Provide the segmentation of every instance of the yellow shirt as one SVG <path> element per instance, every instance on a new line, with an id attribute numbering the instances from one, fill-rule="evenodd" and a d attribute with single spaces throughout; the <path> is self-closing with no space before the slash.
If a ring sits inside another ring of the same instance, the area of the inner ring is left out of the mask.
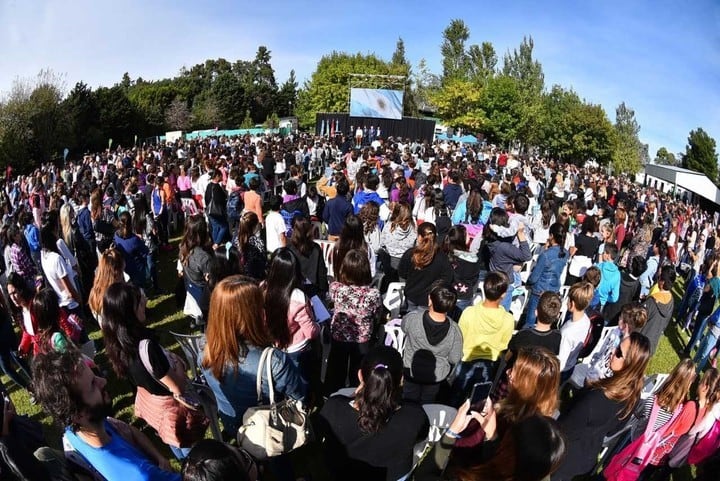
<path id="1" fill-rule="evenodd" d="M 459 322 L 459 326 L 463 336 L 463 356 L 462 361 L 466 362 L 481 359 L 495 361 L 499 356 L 501 351 L 506 349 L 511 338 L 514 327 L 514 317 L 502 307 L 494 308 L 488 308 L 481 304 L 464 309 Z"/>

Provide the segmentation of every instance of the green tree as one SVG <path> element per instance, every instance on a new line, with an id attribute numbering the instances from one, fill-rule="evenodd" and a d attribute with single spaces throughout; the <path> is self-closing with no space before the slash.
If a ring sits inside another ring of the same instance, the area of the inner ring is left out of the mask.
<path id="1" fill-rule="evenodd" d="M 249 129 L 253 128 L 255 124 L 254 124 L 249 110 L 247 110 L 246 113 L 245 117 L 242 122 L 240 126 L 241 129 Z"/>
<path id="2" fill-rule="evenodd" d="M 657 152 L 654 161 L 656 164 L 661 165 L 677 166 L 678 164 L 677 160 L 672 152 L 669 152 L 665 147 L 661 147 Z"/>
<path id="3" fill-rule="evenodd" d="M 406 58 L 405 47 L 404 42 L 402 38 L 398 38 L 396 43 L 396 47 L 391 58 L 391 63 L 393 66 L 402 67 L 410 65 Z"/>
<path id="4" fill-rule="evenodd" d="M 491 42 L 483 42 L 481 46 L 475 45 L 471 45 L 468 51 L 468 65 L 470 78 L 475 82 L 484 86 L 495 76 L 497 64 L 497 54 Z"/>
<path id="5" fill-rule="evenodd" d="M 636 120 L 634 110 L 628 107 L 623 102 L 616 108 L 616 119 L 614 127 L 615 133 L 615 148 L 612 157 L 612 166 L 615 173 L 624 173 L 635 174 L 642 168 L 643 146 L 639 139 L 640 126 Z"/>
<path id="6" fill-rule="evenodd" d="M 482 108 L 483 96 L 481 90 L 475 87 L 473 83 L 467 80 L 457 79 L 447 80 L 441 89 L 431 93 L 430 100 L 437 109 L 437 114 L 452 127 L 460 127 L 476 132 L 482 130 L 486 127 L 488 120 Z"/>
<path id="7" fill-rule="evenodd" d="M 685 153 L 682 160 L 682 166 L 688 169 L 703 173 L 712 180 L 717 182 L 718 174 L 718 155 L 716 151 L 716 141 L 701 128 L 691 131 L 689 135 Z"/>
<path id="8" fill-rule="evenodd" d="M 283 83 L 278 92 L 277 99 L 277 105 L 280 115 L 284 117 L 294 115 L 294 110 L 297 103 L 298 82 L 295 76 L 295 71 L 291 70 L 290 74 L 287 80 Z"/>
<path id="9" fill-rule="evenodd" d="M 71 155 L 83 153 L 88 151 L 101 149 L 106 139 L 103 139 L 103 134 L 100 128 L 99 119 L 100 115 L 95 94 L 84 82 L 78 82 L 65 99 L 63 105 L 67 115 L 69 132 L 68 141 Z"/>
<path id="10" fill-rule="evenodd" d="M 418 64 L 417 68 L 413 74 L 413 96 L 417 105 L 418 110 L 426 112 L 436 112 L 436 107 L 432 105 L 430 98 L 433 92 L 437 91 L 440 87 L 441 83 L 438 75 L 432 73 L 428 67 L 425 59 L 421 59 Z"/>
<path id="11" fill-rule="evenodd" d="M 138 115 L 125 90 L 122 86 L 117 85 L 110 88 L 102 87 L 98 88 L 96 92 L 97 103 L 100 114 L 99 122 L 102 127 L 104 137 L 106 143 L 108 138 L 112 138 L 115 145 L 131 145 L 138 123 L 137 119 Z"/>
<path id="12" fill-rule="evenodd" d="M 413 116 L 417 115 L 418 110 L 413 88 L 412 83 L 412 76 L 411 65 L 406 58 L 405 53 L 405 48 L 403 39 L 399 38 L 396 44 L 396 48 L 391 59 L 390 66 L 392 74 L 405 77 L 403 92 L 403 114 L 409 116 Z"/>
<path id="13" fill-rule="evenodd" d="M 507 146 L 517 138 L 517 129 L 522 119 L 522 107 L 519 86 L 516 80 L 510 77 L 502 75 L 497 77 L 488 78 L 486 88 L 482 90 L 481 105 L 487 120 L 483 129 L 491 142 Z"/>
<path id="14" fill-rule="evenodd" d="M 550 91 L 542 96 L 538 134 L 538 145 L 543 153 L 555 159 L 578 164 L 591 160 L 606 164 L 610 162 L 614 140 L 614 134 L 613 127 L 602 107 L 584 102 L 574 91 L 565 89 L 555 84 Z"/>
<path id="15" fill-rule="evenodd" d="M 367 74 L 387 75 L 392 74 L 391 64 L 382 60 L 373 54 L 351 54 L 335 51 L 330 54 L 326 55 L 321 58 L 315 71 L 299 93 L 296 114 L 302 127 L 307 128 L 315 125 L 316 112 L 343 112 L 348 110 L 349 102 L 349 84 L 350 74 L 361 72 Z"/>
<path id="16" fill-rule="evenodd" d="M 468 72 L 468 59 L 465 44 L 468 39 L 470 34 L 469 29 L 462 19 L 453 19 L 443 32 L 443 41 L 441 45 L 442 65 L 443 67 L 442 80 L 443 85 L 455 79 L 466 79 Z"/>
<path id="17" fill-rule="evenodd" d="M 253 109 L 249 102 L 241 80 L 232 72 L 227 71 L 217 75 L 210 90 L 209 95 L 217 107 L 220 118 L 220 127 L 227 128 L 238 125 L 242 122 L 244 112 L 249 109 L 253 113 Z"/>
<path id="18" fill-rule="evenodd" d="M 534 40 L 530 37 L 524 37 L 519 48 L 505 54 L 503 61 L 502 74 L 518 80 L 522 107 L 522 114 L 520 122 L 517 128 L 519 140 L 524 144 L 534 144 L 538 142 L 541 103 L 544 90 L 544 75 L 541 63 L 533 58 Z"/>

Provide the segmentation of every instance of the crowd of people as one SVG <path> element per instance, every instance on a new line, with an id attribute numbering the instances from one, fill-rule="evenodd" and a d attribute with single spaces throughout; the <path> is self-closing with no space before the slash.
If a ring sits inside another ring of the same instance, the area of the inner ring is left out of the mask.
<path id="1" fill-rule="evenodd" d="M 610 479 L 668 479 L 675 469 L 696 464 L 698 479 L 712 479 L 720 462 L 720 375 L 714 366 L 720 340 L 720 231 L 717 218 L 698 205 L 598 169 L 514 154 L 488 146 L 378 138 L 365 147 L 339 134 L 331 138 L 305 135 L 216 138 L 108 151 L 58 166 L 47 163 L 28 175 L 6 174 L 0 199 L 3 301 L 0 343 L 0 369 L 62 426 L 69 462 L 49 448 L 36 422 L 15 412 L 6 390 L 1 439 L 2 469 L 24 479 L 76 479 L 78 469 L 107 480 L 292 480 L 313 475 L 297 460 L 303 449 L 319 456 L 321 479 L 569 480 L 592 473 Z M 179 308 L 188 316 L 187 327 L 201 338 L 196 379 L 189 379 L 185 364 L 149 325 L 147 299 L 169 293 L 160 277 L 177 277 Z M 286 443 L 255 442 L 251 429 L 264 407 L 300 415 L 285 423 L 313 434 L 296 453 Z M 672 320 L 691 336 L 676 367 L 653 384 L 647 376 L 648 365 Z M 151 427 L 151 435 L 115 418 L 106 383 L 127 378 L 135 391 L 134 414 Z M 222 425 L 222 440 L 203 439 L 212 417 L 196 386 L 206 387 Z M 430 414 L 440 404 L 449 415 L 441 427 Z M 88 334 L 99 328 L 103 338 L 99 356 Z M 158 438 L 183 465 L 175 473 Z M 672 289 L 684 285 L 681 301 L 676 307 Z M 182 235 L 177 247 L 169 239 Z"/>

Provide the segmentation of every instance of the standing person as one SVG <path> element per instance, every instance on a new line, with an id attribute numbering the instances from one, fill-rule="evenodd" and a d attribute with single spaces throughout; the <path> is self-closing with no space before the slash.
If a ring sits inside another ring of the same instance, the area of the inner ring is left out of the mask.
<path id="1" fill-rule="evenodd" d="M 103 297 L 108 287 L 117 282 L 125 282 L 124 272 L 125 268 L 124 256 L 115 248 L 111 248 L 102 253 L 95 275 L 88 301 L 91 313 L 97 321 L 99 326 L 102 327 L 103 323 L 102 307 Z"/>
<path id="2" fill-rule="evenodd" d="M 381 246 L 386 250 L 389 255 L 390 261 L 390 268 L 397 270 L 400 264 L 400 260 L 405 252 L 412 248 L 416 241 L 417 235 L 415 224 L 412 217 L 412 211 L 410 205 L 403 201 L 395 204 L 390 220 L 386 222 L 381 233 Z M 384 273 L 388 273 L 387 267 Z"/>
<path id="3" fill-rule="evenodd" d="M 85 240 L 91 248 L 94 253 L 96 249 L 95 233 L 93 229 L 93 224 L 89 207 L 89 195 L 87 190 L 81 189 L 78 197 L 80 206 L 77 215 L 77 224 L 80 232 Z"/>
<path id="4" fill-rule="evenodd" d="M 0 369 L 14 382 L 19 386 L 29 391 L 30 387 L 30 369 L 26 361 L 18 355 L 19 347 L 18 340 L 15 334 L 10 306 L 6 304 L 2 295 L 0 298 Z M 32 294 L 22 279 L 12 272 L 8 277 L 7 292 L 11 303 L 20 311 L 17 317 L 23 333 L 24 333 L 25 311 L 29 312 L 29 308 L 32 298 Z M 19 368 L 20 373 L 17 372 L 15 367 Z"/>
<path id="5" fill-rule="evenodd" d="M 317 384 L 310 386 L 312 391 L 319 387 L 319 366 L 315 365 L 316 353 L 312 342 L 319 336 L 320 329 L 315 320 L 308 298 L 302 289 L 303 279 L 299 261 L 288 247 L 277 249 L 272 255 L 266 279 L 261 286 L 264 290 L 264 301 L 265 317 L 270 334 L 276 347 L 285 351 L 298 369 L 305 383 L 310 385 L 310 380 L 316 380 Z M 318 375 L 313 375 L 317 367 Z"/>
<path id="6" fill-rule="evenodd" d="M 272 347 L 273 340 L 266 326 L 263 305 L 263 292 L 251 278 L 235 275 L 226 278 L 219 282 L 212 291 L 206 336 L 207 342 L 199 360 L 205 377 L 217 400 L 219 415 L 227 432 L 236 433 L 243 421 L 243 417 L 248 408 L 269 403 L 269 381 L 264 366 L 260 366 L 261 357 L 266 348 L 271 348 L 269 360 L 276 403 L 286 399 L 305 401 L 307 387 L 290 357 L 286 352 Z M 289 459 L 285 454 L 273 458 L 268 462 L 274 478 L 280 481 L 295 480 Z M 255 381 L 259 372 L 261 379 L 261 400 L 258 399 Z"/>
<path id="7" fill-rule="evenodd" d="M 612 376 L 589 384 L 573 398 L 570 405 L 562 411 L 558 420 L 562 432 L 566 439 L 568 453 L 562 465 L 552 477 L 552 481 L 571 481 L 575 476 L 587 474 L 595 465 L 604 437 L 616 432 L 622 421 L 629 417 L 639 399 L 643 386 L 645 370 L 651 357 L 649 340 L 642 334 L 635 332 L 618 346 L 611 359 Z"/>
<path id="8" fill-rule="evenodd" d="M 505 359 L 512 359 L 521 347 L 538 346 L 546 348 L 553 354 L 557 356 L 559 353 L 562 336 L 559 330 L 552 327 L 558 320 L 562 306 L 562 301 L 559 295 L 555 292 L 545 291 L 540 297 L 537 304 L 535 317 L 536 323 L 532 328 L 526 328 L 519 331 L 512 337 L 508 345 L 508 354 Z"/>
<path id="9" fill-rule="evenodd" d="M 206 211 L 210 224 L 211 230 L 211 235 L 214 246 L 218 246 L 223 244 L 230 238 L 230 234 L 227 216 L 227 193 L 220 183 L 222 180 L 222 172 L 218 169 L 211 169 L 208 174 L 210 181 L 206 189 L 204 196 Z"/>
<path id="10" fill-rule="evenodd" d="M 7 267 L 9 271 L 18 275 L 24 280 L 28 287 L 33 290 L 42 283 L 42 278 L 39 274 L 39 268 L 32 259 L 28 248 L 23 236 L 23 232 L 16 224 L 12 224 L 8 229 L 7 238 L 11 243 L 9 253 L 10 263 Z"/>
<path id="11" fill-rule="evenodd" d="M 656 288 L 653 289 L 645 302 L 645 307 L 648 313 L 648 320 L 641 332 L 647 336 L 651 343 L 651 352 L 655 353 L 659 344 L 660 339 L 664 333 L 673 315 L 674 309 L 674 300 L 671 290 L 674 284 L 676 277 L 675 268 L 671 265 L 666 265 L 661 268 L 659 277 Z"/>
<path id="12" fill-rule="evenodd" d="M 103 299 L 103 313 L 104 321 L 102 329 L 107 355 L 116 376 L 128 378 L 139 389 L 143 389 L 155 399 L 172 397 L 176 399 L 183 396 L 187 381 L 176 373 L 171 359 L 167 357 L 154 332 L 145 326 L 146 320 L 145 312 L 147 299 L 138 287 L 125 283 L 116 283 L 108 287 Z M 185 458 L 190 449 L 171 444 L 165 433 L 159 433 L 164 442 L 168 443 L 173 454 L 179 459 Z M 140 349 L 142 341 L 147 343 L 148 356 L 152 371 L 148 370 L 141 357 Z M 142 393 L 138 392 L 136 400 L 136 410 L 139 417 L 143 417 L 143 413 L 139 408 Z M 179 437 L 179 432 L 174 431 L 175 437 Z M 150 424 L 154 424 L 151 419 L 146 419 Z M 152 426 L 159 431 L 159 426 Z"/>
<path id="13" fill-rule="evenodd" d="M 169 250 L 170 248 L 168 237 L 168 201 L 165 190 L 163 188 L 164 179 L 158 175 L 155 180 L 155 183 L 152 189 L 151 194 L 150 202 L 155 223 L 156 224 L 160 240 L 160 249 Z"/>
<path id="14" fill-rule="evenodd" d="M 64 434 L 69 443 L 105 480 L 112 481 L 144 480 L 161 481 L 180 481 L 180 475 L 173 472 L 169 463 L 146 436 L 136 428 L 109 416 L 112 412 L 112 400 L 105 387 L 108 381 L 95 375 L 78 352 L 73 350 L 65 352 L 49 352 L 37 357 L 33 365 L 33 378 L 38 401 L 53 418 L 65 428 Z"/>
<path id="15" fill-rule="evenodd" d="M 265 277 L 267 258 L 265 247 L 259 233 L 262 226 L 258 217 L 253 211 L 244 211 L 240 218 L 238 225 L 237 234 L 233 240 L 233 243 L 238 250 L 240 269 L 241 274 L 260 280 Z"/>
<path id="16" fill-rule="evenodd" d="M 203 313 L 207 313 L 206 296 L 211 262 L 215 254 L 211 248 L 208 231 L 208 227 L 203 214 L 195 214 L 187 219 L 184 234 L 180 244 L 179 255 L 179 271 L 183 277 L 186 290 Z"/>
<path id="17" fill-rule="evenodd" d="M 278 248 L 283 247 L 287 244 L 286 229 L 285 221 L 280 212 L 282 201 L 281 197 L 277 195 L 273 195 L 270 199 L 268 207 L 269 211 L 266 216 L 265 220 L 266 234 L 266 245 L 267 253 L 271 254 Z"/>
<path id="18" fill-rule="evenodd" d="M 325 458 L 333 479 L 342 479 L 350 481 L 371 480 L 383 480 L 392 481 L 405 478 L 412 469 L 414 444 L 426 437 L 429 424 L 424 410 L 416 403 L 402 400 L 403 363 L 400 354 L 394 349 L 383 345 L 373 349 L 364 356 L 357 372 L 360 383 L 353 396 L 330 396 L 317 417 L 316 430 L 325 454 Z"/>
<path id="19" fill-rule="evenodd" d="M 93 275 L 98 263 L 98 258 L 95 251 L 83 236 L 79 229 L 74 209 L 68 204 L 64 204 L 60 210 L 60 215 L 61 237 L 78 262 L 80 285 L 84 301 L 87 299 L 92 286 Z"/>
<path id="20" fill-rule="evenodd" d="M 47 280 L 49 284 L 58 296 L 60 306 L 69 312 L 82 317 L 81 307 L 82 303 L 82 297 L 78 291 L 75 281 L 75 274 L 72 268 L 68 262 L 60 253 L 57 246 L 57 239 L 54 227 L 51 223 L 47 223 L 42 227 L 40 235 L 42 247 L 41 256 L 41 264 Z"/>
<path id="21" fill-rule="evenodd" d="M 331 199 L 326 203 L 322 213 L 323 221 L 327 224 L 328 232 L 328 240 L 332 241 L 336 241 L 339 237 L 347 217 L 355 212 L 351 203 L 347 199 L 347 195 L 350 187 L 346 179 L 342 178 L 336 185 L 337 195 Z"/>
<path id="22" fill-rule="evenodd" d="M 543 293 L 547 291 L 554 292 L 559 292 L 561 284 L 560 277 L 569 257 L 564 248 L 566 233 L 564 226 L 559 223 L 555 223 L 550 227 L 547 244 L 540 254 L 536 263 L 526 283 L 530 288 L 530 297 L 527 304 L 527 313 L 524 328 L 533 328 L 536 320 L 536 308 Z"/>
<path id="23" fill-rule="evenodd" d="M 401 328 L 405 335 L 405 346 L 403 352 L 404 378 L 402 398 L 425 404 L 435 402 L 441 384 L 450 374 L 462 358 L 463 339 L 460 329 L 448 315 L 455 307 L 456 294 L 450 289 L 437 283 L 430 291 L 427 311 L 416 310 L 409 313 L 402 319 Z"/>
<path id="24" fill-rule="evenodd" d="M 487 250 L 489 254 L 489 271 L 503 272 L 509 280 L 514 279 L 514 275 L 513 266 L 521 264 L 531 259 L 532 257 L 525 232 L 525 227 L 523 223 L 519 223 L 517 232 L 518 248 L 510 241 L 513 239 L 503 238 L 499 237 L 495 230 L 489 227 L 493 225 L 500 227 L 509 227 L 509 218 L 507 213 L 504 209 L 496 207 L 491 211 L 488 228 L 483 229 L 483 243 L 487 246 Z M 501 304 L 509 313 L 512 300 L 513 288 L 507 290 Z"/>
<path id="25" fill-rule="evenodd" d="M 262 197 L 259 191 L 261 185 L 259 177 L 252 177 L 249 182 L 249 190 L 243 194 L 244 208 L 245 212 L 254 212 L 261 223 L 264 223 L 264 220 L 262 206 L 263 204 Z"/>
<path id="26" fill-rule="evenodd" d="M 367 254 L 362 250 L 352 249 L 345 255 L 337 278 L 330 284 L 329 297 L 336 304 L 330 326 L 332 341 L 325 383 L 326 393 L 331 393 L 345 386 L 345 380 L 349 378 L 350 386 L 358 386 L 357 370 L 362 358 L 368 351 L 378 312 L 382 304 L 380 292 L 370 285 L 372 280 Z"/>
<path id="27" fill-rule="evenodd" d="M 313 232 L 313 224 L 306 218 L 298 216 L 295 220 L 289 247 L 296 256 L 300 264 L 301 271 L 306 283 L 301 287 L 310 297 L 317 295 L 324 300 L 329 288 L 327 267 L 325 263 L 321 247 L 314 241 Z"/>
<path id="28" fill-rule="evenodd" d="M 146 286 L 148 278 L 147 264 L 146 259 L 149 254 L 149 249 L 140 237 L 134 233 L 132 218 L 129 212 L 123 212 L 119 217 L 119 228 L 115 235 L 114 242 L 124 259 L 125 269 L 132 283 L 137 287 L 142 288 Z"/>
<path id="29" fill-rule="evenodd" d="M 424 307 L 428 300 L 428 295 L 431 285 L 439 280 L 447 284 L 451 283 L 453 279 L 453 271 L 447 256 L 440 248 L 437 238 L 437 230 L 433 224 L 427 222 L 418 226 L 418 235 L 416 247 L 407 250 L 401 259 L 398 268 L 399 276 L 406 280 L 405 295 L 407 299 L 409 312 L 419 306 Z"/>
<path id="30" fill-rule="evenodd" d="M 343 259 L 347 252 L 354 249 L 364 250 L 368 258 L 371 271 L 371 277 L 375 276 L 375 255 L 369 247 L 365 240 L 362 222 L 356 215 L 350 215 L 345 219 L 345 223 L 338 239 L 333 247 L 332 254 L 333 277 L 338 278 Z"/>

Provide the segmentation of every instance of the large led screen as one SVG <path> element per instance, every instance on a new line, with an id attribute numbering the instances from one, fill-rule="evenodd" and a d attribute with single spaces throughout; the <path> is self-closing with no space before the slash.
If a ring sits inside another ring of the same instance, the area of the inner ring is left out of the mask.
<path id="1" fill-rule="evenodd" d="M 403 108 L 403 91 L 397 90 L 374 89 L 352 88 L 351 91 L 350 112 L 350 116 L 355 117 L 360 117 L 379 118 L 401 120 Z"/>

